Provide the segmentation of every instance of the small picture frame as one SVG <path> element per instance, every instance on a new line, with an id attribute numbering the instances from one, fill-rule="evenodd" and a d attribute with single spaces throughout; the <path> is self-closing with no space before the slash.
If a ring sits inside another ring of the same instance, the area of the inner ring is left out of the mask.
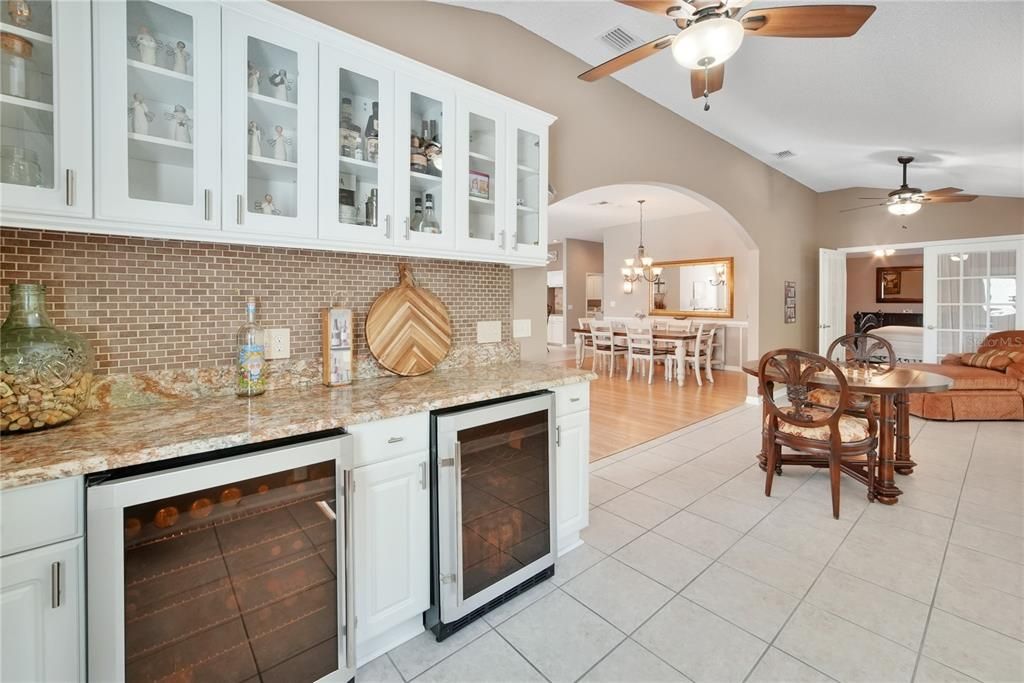
<path id="1" fill-rule="evenodd" d="M 796 322 L 796 281 L 784 281 L 784 324 L 792 324 Z"/>
<path id="2" fill-rule="evenodd" d="M 351 383 L 353 364 L 353 310 L 337 306 L 321 308 L 321 332 L 323 371 L 322 383 L 327 386 L 339 386 Z"/>
<path id="3" fill-rule="evenodd" d="M 469 170 L 469 196 L 482 199 L 490 199 L 490 176 L 486 173 L 474 170 Z"/>

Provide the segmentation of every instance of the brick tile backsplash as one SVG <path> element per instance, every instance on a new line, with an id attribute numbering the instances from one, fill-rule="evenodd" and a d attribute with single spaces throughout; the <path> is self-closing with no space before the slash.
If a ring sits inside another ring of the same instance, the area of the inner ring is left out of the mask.
<path id="1" fill-rule="evenodd" d="M 362 325 L 370 305 L 381 292 L 397 284 L 397 263 L 410 262 L 417 283 L 433 291 L 449 308 L 455 345 L 475 345 L 477 321 L 501 320 L 503 342 L 511 339 L 511 270 L 507 265 L 312 250 L 85 234 L 0 227 L 0 316 L 5 317 L 10 304 L 7 284 L 41 282 L 47 286 L 48 312 L 55 326 L 84 335 L 94 347 L 98 374 L 148 372 L 206 367 L 233 362 L 235 332 L 244 319 L 244 302 L 252 295 L 258 303 L 258 321 L 264 327 L 290 327 L 292 359 L 320 359 L 319 309 L 335 301 L 353 308 L 356 324 L 358 357 L 368 356 Z"/>

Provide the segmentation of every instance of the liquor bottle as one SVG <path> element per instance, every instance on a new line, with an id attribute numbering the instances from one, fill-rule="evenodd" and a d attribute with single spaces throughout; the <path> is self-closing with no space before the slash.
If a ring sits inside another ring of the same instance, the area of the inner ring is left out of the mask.
<path id="1" fill-rule="evenodd" d="M 339 131 L 340 145 L 340 154 L 345 157 L 354 158 L 356 149 L 360 149 L 362 145 L 361 132 L 358 125 L 353 122 L 352 117 L 352 100 L 346 97 L 342 99 L 341 110 L 341 122 Z"/>
<path id="2" fill-rule="evenodd" d="M 427 166 L 427 161 L 424 152 L 421 139 L 415 132 L 412 132 L 410 142 L 410 171 L 418 173 L 425 173 Z"/>
<path id="3" fill-rule="evenodd" d="M 366 152 L 365 157 L 366 161 L 373 163 L 377 163 L 379 154 L 379 121 L 378 117 L 379 111 L 379 102 L 372 102 L 372 112 L 367 122 L 364 135 L 366 140 Z"/>
<path id="4" fill-rule="evenodd" d="M 264 393 L 266 386 L 266 374 L 264 348 L 264 331 L 255 323 L 256 304 L 253 300 L 246 303 L 247 321 L 239 329 L 237 334 L 238 356 L 236 392 L 238 396 L 249 397 Z"/>
<path id="5" fill-rule="evenodd" d="M 414 208 L 413 217 L 410 226 L 410 230 L 418 232 L 422 231 L 423 213 L 421 199 L 417 196 L 414 200 Z"/>
<path id="6" fill-rule="evenodd" d="M 377 192 L 377 188 L 372 188 L 365 204 L 365 222 L 366 226 L 377 227 L 377 203 L 378 199 Z"/>
<path id="7" fill-rule="evenodd" d="M 437 234 L 441 233 L 440 225 L 437 220 L 434 213 L 433 200 L 432 194 L 425 194 L 423 216 L 420 230 L 425 233 Z"/>

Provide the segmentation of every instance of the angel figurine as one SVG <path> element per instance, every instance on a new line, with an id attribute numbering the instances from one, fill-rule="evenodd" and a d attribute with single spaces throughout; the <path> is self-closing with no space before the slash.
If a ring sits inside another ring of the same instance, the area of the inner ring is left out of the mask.
<path id="1" fill-rule="evenodd" d="M 253 63 L 250 60 L 247 64 L 248 74 L 247 81 L 248 93 L 259 94 L 259 85 L 261 73 Z"/>
<path id="2" fill-rule="evenodd" d="M 145 135 L 149 135 L 149 123 L 156 117 L 149 110 L 142 97 L 138 92 L 132 95 L 132 101 L 128 108 L 128 112 L 133 132 L 137 134 Z"/>
<path id="3" fill-rule="evenodd" d="M 255 202 L 257 211 L 267 215 L 279 215 L 282 213 L 274 206 L 272 194 L 265 194 L 263 200 Z"/>
<path id="4" fill-rule="evenodd" d="M 151 34 L 147 26 L 140 26 L 134 42 L 140 54 L 140 61 L 148 65 L 156 65 L 156 56 L 159 43 Z"/>
<path id="5" fill-rule="evenodd" d="M 173 59 L 173 70 L 178 73 L 184 74 L 188 73 L 187 61 L 192 57 L 187 50 L 184 42 L 180 40 L 176 42 L 174 47 L 169 48 L 167 52 Z"/>
<path id="6" fill-rule="evenodd" d="M 172 134 L 173 140 L 177 142 L 188 143 L 192 142 L 191 134 L 192 122 L 192 118 L 188 116 L 186 109 L 183 105 L 178 104 L 174 106 L 174 111 L 165 113 L 165 117 L 172 122 Z"/>
<path id="7" fill-rule="evenodd" d="M 292 144 L 291 139 L 286 137 L 282 126 L 278 125 L 274 128 L 275 136 L 268 142 L 274 149 L 274 158 L 283 161 L 287 161 L 287 146 Z"/>
<path id="8" fill-rule="evenodd" d="M 288 101 L 288 97 L 287 93 L 290 88 L 288 81 L 286 69 L 281 69 L 273 73 L 267 78 L 273 89 L 273 95 L 276 99 Z"/>
<path id="9" fill-rule="evenodd" d="M 8 0 L 7 4 L 9 16 L 12 24 L 22 28 L 27 27 L 31 21 L 32 15 L 32 10 L 27 0 Z"/>
<path id="10" fill-rule="evenodd" d="M 263 156 L 261 140 L 262 136 L 262 132 L 258 124 L 254 121 L 250 121 L 248 126 L 249 142 L 249 154 L 253 156 Z"/>

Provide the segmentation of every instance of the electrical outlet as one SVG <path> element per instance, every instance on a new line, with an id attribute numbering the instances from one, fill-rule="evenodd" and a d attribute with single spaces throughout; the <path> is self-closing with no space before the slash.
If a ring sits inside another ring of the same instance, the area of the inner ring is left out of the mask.
<path id="1" fill-rule="evenodd" d="M 281 359 L 290 357 L 290 332 L 289 328 L 273 328 L 266 330 L 265 351 L 265 358 L 269 360 L 272 359 Z"/>
<path id="2" fill-rule="evenodd" d="M 501 321 L 481 321 L 477 323 L 477 344 L 501 342 Z"/>
<path id="3" fill-rule="evenodd" d="M 530 319 L 515 319 L 513 322 L 513 337 L 516 338 L 530 337 L 532 334 L 532 325 Z"/>

